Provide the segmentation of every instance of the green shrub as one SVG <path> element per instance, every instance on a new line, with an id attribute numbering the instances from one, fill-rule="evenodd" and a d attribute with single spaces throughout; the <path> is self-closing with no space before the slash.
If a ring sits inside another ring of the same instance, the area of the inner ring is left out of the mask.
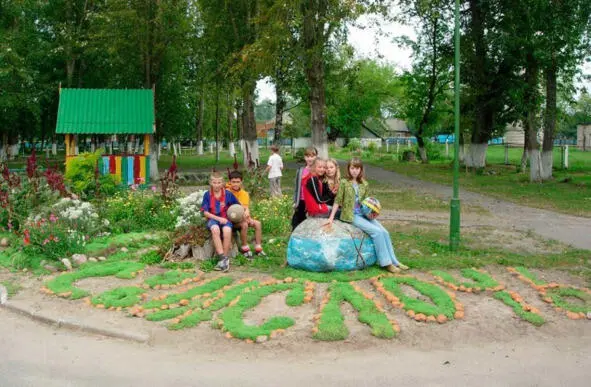
<path id="1" fill-rule="evenodd" d="M 424 143 L 424 144 L 428 159 L 432 161 L 439 160 L 443 159 L 442 158 L 441 152 L 439 147 L 435 143 L 428 141 Z M 417 145 L 416 150 L 416 152 L 415 152 L 418 159 L 420 159 L 419 149 Z"/>
<path id="2" fill-rule="evenodd" d="M 373 153 L 377 152 L 379 149 L 378 144 L 374 142 L 370 142 L 367 148 L 367 150 Z"/>
<path id="3" fill-rule="evenodd" d="M 304 150 L 303 148 L 299 148 L 294 155 L 294 160 L 297 162 L 305 162 L 304 154 Z"/>
<path id="4" fill-rule="evenodd" d="M 87 196 L 97 193 L 95 177 L 95 171 L 98 161 L 101 156 L 102 150 L 98 150 L 93 153 L 83 153 L 73 158 L 69 161 L 67 170 L 65 176 L 65 178 L 73 192 L 79 195 Z"/>
<path id="5" fill-rule="evenodd" d="M 174 229 L 177 217 L 179 212 L 177 201 L 167 202 L 161 196 L 147 190 L 130 190 L 123 192 L 119 192 L 103 201 L 100 208 L 101 217 L 108 220 L 108 225 L 113 232 L 120 233 L 146 231 L 166 230 L 170 231 Z"/>
<path id="6" fill-rule="evenodd" d="M 360 151 L 361 147 L 361 143 L 360 139 L 356 138 L 350 138 L 347 146 L 348 148 L 351 152 Z"/>

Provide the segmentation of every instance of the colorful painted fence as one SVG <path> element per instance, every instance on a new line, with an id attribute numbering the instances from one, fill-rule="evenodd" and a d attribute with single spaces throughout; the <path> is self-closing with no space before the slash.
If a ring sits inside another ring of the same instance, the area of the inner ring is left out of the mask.
<path id="1" fill-rule="evenodd" d="M 130 185 L 137 184 L 145 184 L 149 183 L 150 169 L 150 163 L 149 156 L 141 155 L 122 156 L 120 155 L 108 155 L 106 156 L 102 156 L 99 163 L 99 170 L 102 175 L 110 174 L 115 175 L 118 181 L 122 184 Z"/>

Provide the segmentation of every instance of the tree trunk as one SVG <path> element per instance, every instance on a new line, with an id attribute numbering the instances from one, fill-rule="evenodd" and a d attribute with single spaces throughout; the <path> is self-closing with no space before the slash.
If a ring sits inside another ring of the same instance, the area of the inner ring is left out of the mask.
<path id="1" fill-rule="evenodd" d="M 472 142 L 469 146 L 468 152 L 465 155 L 465 166 L 472 168 L 484 168 L 486 165 L 486 155 L 488 144 L 486 143 L 478 143 Z"/>
<path id="2" fill-rule="evenodd" d="M 470 0 L 470 29 L 474 46 L 474 83 L 477 93 L 475 97 L 474 107 L 475 111 L 474 113 L 475 119 L 472 129 L 470 147 L 466 156 L 465 163 L 467 167 L 478 168 L 484 168 L 486 159 L 486 151 L 493 121 L 493 114 L 490 105 L 490 98 L 486 93 L 489 89 L 488 84 L 489 78 L 487 63 L 487 46 L 485 40 L 484 21 L 486 16 L 479 1 L 480 0 Z"/>
<path id="3" fill-rule="evenodd" d="M 158 162 L 160 147 L 160 143 L 157 139 L 155 135 L 149 135 L 150 147 L 150 182 L 157 182 L 159 179 Z"/>
<path id="4" fill-rule="evenodd" d="M 231 94 L 232 93 L 228 92 L 227 97 L 227 106 L 226 110 L 227 116 L 228 138 L 228 142 L 229 144 L 233 142 L 234 141 L 233 120 L 233 110 L 231 102 Z"/>
<path id="5" fill-rule="evenodd" d="M 199 98 L 196 125 L 196 133 L 197 151 L 199 155 L 203 155 L 203 136 L 204 114 L 205 92 L 204 88 L 202 88 L 201 93 Z M 198 150 L 201 145 L 201 152 Z"/>
<path id="6" fill-rule="evenodd" d="M 524 77 L 526 84 L 526 88 L 524 98 L 524 102 L 527 109 L 525 120 L 523 121 L 525 145 L 523 145 L 530 157 L 530 181 L 540 181 L 542 168 L 540 161 L 539 144 L 537 140 L 537 126 L 538 104 L 537 97 L 538 77 L 539 69 L 532 53 L 528 53 L 526 57 L 526 68 Z"/>
<path id="7" fill-rule="evenodd" d="M 275 121 L 274 138 L 273 142 L 278 145 L 280 144 L 284 125 L 283 124 L 283 114 L 286 104 L 285 97 L 283 92 L 281 82 L 283 81 L 278 81 L 276 85 L 276 106 Z"/>
<path id="8" fill-rule="evenodd" d="M 542 164 L 544 168 L 541 175 L 541 180 L 548 180 L 552 178 L 553 158 L 553 146 L 556 123 L 557 107 L 557 87 L 556 83 L 557 71 L 556 60 L 554 56 L 551 65 L 545 70 L 546 82 L 546 108 L 544 116 L 544 132 L 542 148 Z"/>
<path id="9" fill-rule="evenodd" d="M 524 140 L 523 151 L 520 164 L 522 173 L 526 171 L 527 165 L 527 160 L 529 156 L 528 148 L 529 136 L 526 130 L 524 130 Z"/>
<path id="10" fill-rule="evenodd" d="M 254 110 L 254 96 L 256 84 L 253 82 L 249 82 L 243 86 L 242 90 L 243 94 L 242 129 L 246 148 L 243 154 L 243 163 L 246 167 L 259 165 L 259 154 L 257 138 L 256 125 Z"/>
<path id="11" fill-rule="evenodd" d="M 317 1 L 311 0 L 300 3 L 303 16 L 303 26 L 304 64 L 306 77 L 309 88 L 309 96 L 311 111 L 311 119 L 312 145 L 317 149 L 319 157 L 328 158 L 328 142 L 326 130 L 326 104 L 324 78 L 324 63 L 323 56 L 325 41 L 325 19 L 327 12 L 327 3 L 324 1 Z"/>
<path id="12" fill-rule="evenodd" d="M 422 136 L 417 134 L 416 139 L 417 137 L 417 142 L 419 153 L 421 160 L 422 163 L 428 163 L 428 159 L 426 150 L 424 140 Z"/>

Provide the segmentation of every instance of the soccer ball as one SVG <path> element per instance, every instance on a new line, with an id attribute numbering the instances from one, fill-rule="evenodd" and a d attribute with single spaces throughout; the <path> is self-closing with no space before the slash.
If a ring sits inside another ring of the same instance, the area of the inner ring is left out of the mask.
<path id="1" fill-rule="evenodd" d="M 242 222 L 244 215 L 244 207 L 239 204 L 235 204 L 228 207 L 227 214 L 228 219 L 233 223 L 238 223 Z"/>
<path id="2" fill-rule="evenodd" d="M 362 201 L 361 206 L 361 211 L 364 217 L 369 219 L 373 219 L 377 218 L 380 212 L 381 208 L 381 204 L 376 198 L 372 197 L 367 197 Z"/>

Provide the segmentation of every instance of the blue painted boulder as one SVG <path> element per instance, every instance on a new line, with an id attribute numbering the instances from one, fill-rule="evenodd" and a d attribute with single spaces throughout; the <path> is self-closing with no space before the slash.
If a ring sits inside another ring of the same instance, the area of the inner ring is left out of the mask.
<path id="1" fill-rule="evenodd" d="M 287 261 L 290 266 L 302 270 L 318 272 L 359 270 L 375 264 L 377 259 L 373 242 L 369 236 L 353 225 L 335 220 L 331 228 L 324 226 L 328 219 L 316 218 L 308 218 L 293 231 L 288 244 L 287 253 Z"/>

